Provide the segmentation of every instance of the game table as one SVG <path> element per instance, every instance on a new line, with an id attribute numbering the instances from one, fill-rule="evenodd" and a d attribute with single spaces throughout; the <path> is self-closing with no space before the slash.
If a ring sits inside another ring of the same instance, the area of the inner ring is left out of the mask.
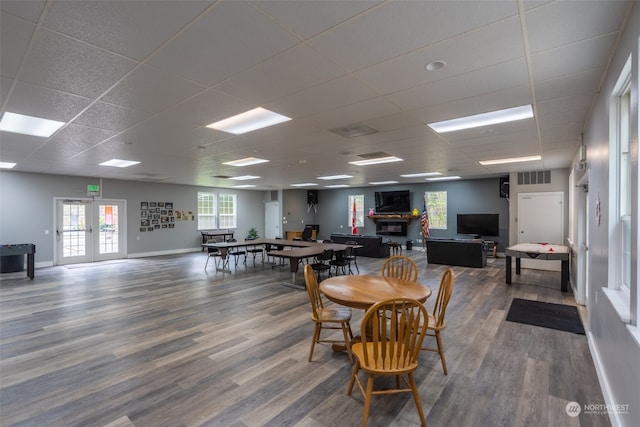
<path id="1" fill-rule="evenodd" d="M 554 260 L 561 260 L 561 292 L 568 292 L 569 266 L 569 247 L 565 246 L 543 243 L 521 243 L 505 249 L 506 261 L 506 284 L 511 284 L 512 274 L 512 257 L 516 258 L 516 274 L 520 274 L 521 270 L 521 259 Z"/>

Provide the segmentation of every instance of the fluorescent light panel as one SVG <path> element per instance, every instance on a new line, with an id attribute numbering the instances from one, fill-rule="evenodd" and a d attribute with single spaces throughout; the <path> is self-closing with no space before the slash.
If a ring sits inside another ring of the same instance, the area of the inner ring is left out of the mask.
<path id="1" fill-rule="evenodd" d="M 231 117 L 208 125 L 206 127 L 215 129 L 238 135 L 242 134 L 291 120 L 290 118 L 260 107 L 259 107 Z"/>
<path id="2" fill-rule="evenodd" d="M 356 161 L 348 162 L 351 164 L 361 166 L 378 164 L 394 162 L 402 161 L 404 160 L 395 156 L 388 156 L 390 157 L 385 157 L 370 159 Z"/>
<path id="3" fill-rule="evenodd" d="M 454 180 L 461 179 L 461 177 L 459 176 L 446 176 L 442 177 L 438 177 L 428 178 L 425 180 L 432 181 L 439 181 Z"/>
<path id="4" fill-rule="evenodd" d="M 316 186 L 319 184 L 315 183 L 299 183 L 295 184 L 291 184 L 292 187 L 303 187 L 312 186 Z"/>
<path id="5" fill-rule="evenodd" d="M 324 187 L 326 188 L 345 188 L 350 186 L 346 184 L 337 184 L 335 185 L 328 185 Z"/>
<path id="6" fill-rule="evenodd" d="M 333 176 L 329 176 L 317 177 L 317 179 L 326 180 L 333 180 L 340 179 L 353 178 L 353 176 L 349 175 L 331 175 Z"/>
<path id="7" fill-rule="evenodd" d="M 256 185 L 248 184 L 245 184 L 241 185 L 234 186 L 231 188 L 252 188 L 256 187 Z"/>
<path id="8" fill-rule="evenodd" d="M 0 169 L 11 169 L 16 166 L 16 163 L 8 162 L 0 162 Z"/>
<path id="9" fill-rule="evenodd" d="M 509 158 L 489 160 L 479 161 L 480 164 L 484 166 L 513 163 L 542 160 L 540 155 L 535 156 L 530 156 L 513 158 Z"/>
<path id="10" fill-rule="evenodd" d="M 398 182 L 399 181 L 395 181 L 391 180 L 392 181 L 387 181 L 373 182 L 369 182 L 369 184 L 374 185 L 382 185 L 393 184 L 397 184 Z"/>
<path id="11" fill-rule="evenodd" d="M 49 137 L 66 123 L 57 121 L 19 114 L 9 112 L 5 112 L 0 123 L 0 130 L 8 132 L 30 135 L 41 137 Z"/>
<path id="12" fill-rule="evenodd" d="M 526 119 L 533 117 L 533 111 L 531 105 L 522 106 L 459 118 L 437 122 L 428 124 L 432 129 L 439 133 L 443 133 L 502 123 Z"/>
<path id="13" fill-rule="evenodd" d="M 246 175 L 244 176 L 231 177 L 228 179 L 235 180 L 246 180 L 257 179 L 262 178 L 259 176 Z"/>
<path id="14" fill-rule="evenodd" d="M 138 161 L 133 161 L 117 159 L 113 159 L 101 163 L 98 165 L 105 166 L 118 167 L 122 168 L 127 167 L 141 163 Z"/>
<path id="15" fill-rule="evenodd" d="M 268 160 L 252 157 L 248 157 L 248 158 L 241 159 L 233 161 L 225 162 L 222 164 L 229 165 L 239 167 L 253 165 L 268 162 L 270 161 Z"/>
<path id="16" fill-rule="evenodd" d="M 403 174 L 399 176 L 406 178 L 423 177 L 439 176 L 442 175 L 440 172 L 427 172 L 423 173 Z"/>

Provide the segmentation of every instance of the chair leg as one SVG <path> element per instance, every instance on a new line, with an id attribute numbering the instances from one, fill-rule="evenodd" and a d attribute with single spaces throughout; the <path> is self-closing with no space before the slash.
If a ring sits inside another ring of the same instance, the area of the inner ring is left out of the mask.
<path id="1" fill-rule="evenodd" d="M 313 335 L 310 349 L 309 358 L 309 362 L 311 362 L 315 346 L 319 339 L 321 331 L 321 327 L 322 327 L 321 323 L 315 323 L 314 335 Z"/>
<path id="2" fill-rule="evenodd" d="M 444 374 L 447 375 L 447 370 L 446 363 L 442 341 L 440 333 L 440 331 L 436 331 L 435 334 L 436 339 L 438 348 L 438 352 L 440 356 L 442 365 L 443 367 Z"/>
<path id="3" fill-rule="evenodd" d="M 355 383 L 356 379 L 357 376 L 359 372 L 360 364 L 358 359 L 356 359 L 352 373 L 352 375 L 349 383 L 348 390 L 347 394 L 350 395 L 352 394 L 353 387 Z"/>
<path id="4" fill-rule="evenodd" d="M 365 397 L 364 406 L 363 410 L 362 427 L 366 427 L 367 426 L 369 410 L 370 408 L 371 400 L 373 389 L 374 378 L 372 374 L 368 374 L 368 376 Z"/>
<path id="5" fill-rule="evenodd" d="M 417 409 L 421 422 L 422 427 L 426 427 L 426 423 L 417 387 L 414 376 L 412 372 L 408 374 L 409 380 L 411 386 L 412 392 Z"/>
<path id="6" fill-rule="evenodd" d="M 353 363 L 350 340 L 348 334 L 349 336 L 350 329 L 348 323 L 341 323 L 346 349 L 350 363 Z"/>

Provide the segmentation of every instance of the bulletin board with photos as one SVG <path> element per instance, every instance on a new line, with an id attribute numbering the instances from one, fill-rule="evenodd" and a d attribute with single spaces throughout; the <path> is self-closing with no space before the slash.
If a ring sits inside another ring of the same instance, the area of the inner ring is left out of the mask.
<path id="1" fill-rule="evenodd" d="M 191 211 L 174 210 L 174 206 L 173 202 L 159 202 L 141 202 L 140 209 L 141 213 L 140 226 L 140 231 L 143 232 L 175 228 L 176 221 L 184 221 L 195 220 L 195 214 Z"/>

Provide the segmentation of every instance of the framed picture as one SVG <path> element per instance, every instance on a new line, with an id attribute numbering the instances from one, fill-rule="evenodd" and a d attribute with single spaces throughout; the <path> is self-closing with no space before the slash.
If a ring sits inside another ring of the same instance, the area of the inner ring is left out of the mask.
<path id="1" fill-rule="evenodd" d="M 169 225 L 168 223 L 168 228 L 175 228 L 175 224 L 171 223 Z"/>
<path id="2" fill-rule="evenodd" d="M 171 202 L 165 202 L 165 208 L 168 209 L 172 210 L 173 208 L 173 203 Z"/>
<path id="3" fill-rule="evenodd" d="M 141 202 L 141 210 L 147 210 L 148 208 L 148 202 Z"/>
<path id="4" fill-rule="evenodd" d="M 141 218 L 147 218 L 147 210 L 142 210 L 141 213 Z"/>
<path id="5" fill-rule="evenodd" d="M 146 227 L 147 227 L 151 224 L 150 223 L 149 219 L 142 219 L 141 222 L 141 226 Z"/>
<path id="6" fill-rule="evenodd" d="M 140 227 L 140 232 L 146 232 L 147 228 L 145 227 Z"/>
<path id="7" fill-rule="evenodd" d="M 149 206 L 151 209 L 151 207 L 155 208 L 156 206 L 156 202 L 149 202 Z"/>
<path id="8" fill-rule="evenodd" d="M 160 224 L 159 223 L 159 219 L 153 219 L 152 221 L 151 219 L 151 224 L 154 225 Z"/>
<path id="9" fill-rule="evenodd" d="M 154 229 L 154 227 L 147 227 L 147 231 L 153 231 Z"/>
<path id="10" fill-rule="evenodd" d="M 157 202 L 157 206 L 161 208 L 163 208 L 165 205 L 165 203 L 163 202 Z"/>

